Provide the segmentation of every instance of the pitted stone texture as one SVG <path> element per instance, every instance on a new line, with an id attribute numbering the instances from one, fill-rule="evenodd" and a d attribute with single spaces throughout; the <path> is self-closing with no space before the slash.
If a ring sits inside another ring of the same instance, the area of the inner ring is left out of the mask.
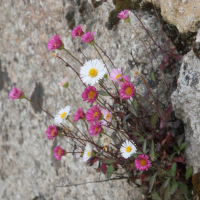
<path id="1" fill-rule="evenodd" d="M 39 102 L 42 107 L 54 116 L 60 108 L 70 105 L 72 116 L 77 109 L 69 90 L 58 87 L 57 83 L 65 76 L 69 76 L 70 88 L 76 97 L 80 107 L 86 112 L 89 105 L 82 101 L 81 95 L 84 88 L 74 72 L 61 61 L 53 58 L 46 48 L 48 40 L 56 34 L 60 35 L 67 49 L 85 64 L 86 60 L 78 50 L 80 47 L 88 59 L 100 58 L 89 44 L 81 44 L 80 38 L 72 39 L 70 28 L 75 25 L 67 20 L 75 20 L 76 25 L 82 24 L 84 31 L 95 31 L 95 42 L 100 45 L 111 58 L 116 66 L 122 68 L 124 73 L 134 79 L 134 70 L 140 70 L 146 80 L 151 80 L 152 67 L 143 46 L 130 26 L 122 20 L 114 30 L 108 31 L 105 27 L 109 14 L 113 7 L 106 2 L 95 9 L 89 1 L 73 0 L 66 0 L 26 1 L 0 0 L 0 26 L 1 44 L 0 53 L 1 57 L 0 68 L 0 110 L 0 119 L 1 123 L 0 130 L 0 152 L 1 156 L 0 165 L 0 199 L 9 200 L 34 199 L 37 195 L 39 199 L 72 200 L 77 199 L 90 200 L 115 199 L 140 200 L 139 190 L 131 186 L 125 181 L 119 181 L 91 184 L 75 187 L 59 188 L 55 186 L 99 180 L 99 175 L 93 167 L 88 167 L 82 161 L 69 154 L 60 161 L 56 161 L 53 155 L 54 146 L 59 145 L 71 152 L 72 148 L 67 142 L 73 143 L 69 139 L 57 138 L 52 141 L 46 140 L 45 133 L 47 127 L 53 123 L 53 119 L 34 108 L 25 100 L 8 100 L 8 94 L 14 85 L 23 91 L 27 97 Z M 157 17 L 151 14 L 137 11 L 137 13 L 155 40 L 158 42 L 157 37 L 160 32 Z M 152 51 L 157 50 L 135 17 L 131 14 L 131 22 L 149 49 L 151 44 Z M 63 51 L 58 51 L 59 55 L 63 58 L 79 72 L 81 66 Z M 141 80 L 136 80 L 136 88 L 142 94 L 147 90 Z M 114 69 L 108 60 L 103 56 L 110 70 Z M 77 123 L 80 129 L 84 131 L 83 124 Z M 135 60 L 129 55 L 132 50 Z M 107 178 L 101 174 L 101 180 Z M 74 130 L 70 123 L 65 123 Z M 159 67 L 154 63 L 155 70 Z"/>
<path id="2" fill-rule="evenodd" d="M 200 61 L 195 55 L 193 51 L 191 51 L 184 56 L 183 62 L 180 71 L 180 75 L 178 81 L 178 85 L 177 90 L 173 93 L 171 98 L 172 100 L 173 107 L 175 111 L 176 116 L 184 122 L 185 126 L 186 141 L 190 143 L 186 149 L 186 161 L 189 166 L 194 166 L 194 173 L 196 173 L 200 167 L 200 156 L 199 158 L 200 150 L 200 81 L 199 83 L 200 77 Z"/>

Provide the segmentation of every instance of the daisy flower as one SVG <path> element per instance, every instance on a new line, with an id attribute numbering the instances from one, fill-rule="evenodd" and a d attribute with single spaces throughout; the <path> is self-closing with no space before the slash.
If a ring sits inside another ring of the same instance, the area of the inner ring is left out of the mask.
<path id="1" fill-rule="evenodd" d="M 63 87 L 66 88 L 67 88 L 69 84 L 68 79 L 66 76 L 65 78 L 61 80 L 62 81 L 58 83 L 58 85 Z"/>
<path id="2" fill-rule="evenodd" d="M 49 38 L 49 41 L 47 45 L 47 50 L 49 51 L 55 49 L 62 50 L 64 48 L 64 44 L 63 44 L 60 36 L 58 35 L 53 36 L 50 40 Z"/>
<path id="3" fill-rule="evenodd" d="M 61 160 L 61 157 L 65 155 L 66 155 L 66 151 L 59 146 L 56 146 L 54 150 L 54 156 L 57 160 Z"/>
<path id="4" fill-rule="evenodd" d="M 138 168 L 136 169 L 140 171 L 145 170 L 147 171 L 149 167 L 153 166 L 152 165 L 150 161 L 147 159 L 149 158 L 148 155 L 143 155 L 145 154 L 141 155 L 138 155 L 138 159 L 137 160 L 136 158 L 134 163 L 136 168 Z"/>
<path id="5" fill-rule="evenodd" d="M 102 115 L 100 110 L 98 106 L 96 105 L 95 105 L 91 107 L 86 114 L 86 120 L 90 123 L 98 121 L 101 117 L 101 115 Z"/>
<path id="6" fill-rule="evenodd" d="M 96 136 L 100 133 L 103 131 L 101 130 L 103 130 L 100 122 L 98 122 L 91 124 L 91 125 L 89 130 L 90 136 Z"/>
<path id="7" fill-rule="evenodd" d="M 13 86 L 13 88 L 9 94 L 9 96 L 10 100 L 17 99 L 23 99 L 25 96 L 22 91 L 15 86 L 14 88 Z"/>
<path id="8" fill-rule="evenodd" d="M 76 36 L 82 36 L 80 35 L 84 34 L 83 29 L 82 31 L 81 25 L 77 25 L 79 26 L 76 26 L 73 30 L 71 34 L 71 35 L 74 39 Z"/>
<path id="9" fill-rule="evenodd" d="M 94 102 L 96 98 L 98 93 L 96 92 L 96 88 L 92 86 L 88 86 L 88 88 L 85 88 L 84 92 L 82 94 L 83 101 L 87 101 L 87 103 L 93 103 Z"/>
<path id="10" fill-rule="evenodd" d="M 83 151 L 81 147 L 79 147 L 76 153 L 76 158 L 78 158 L 82 156 L 83 155 Z"/>
<path id="11" fill-rule="evenodd" d="M 124 83 L 126 84 L 121 85 L 120 94 L 121 98 L 124 99 L 130 99 L 130 97 L 132 97 L 135 93 L 136 90 L 135 89 L 133 84 L 129 82 L 128 83 Z"/>
<path id="12" fill-rule="evenodd" d="M 92 45 L 94 44 L 94 32 L 90 32 L 89 30 L 89 32 L 82 35 L 81 38 L 82 43 L 88 43 Z"/>
<path id="13" fill-rule="evenodd" d="M 110 80 L 116 81 L 117 83 L 122 77 L 122 73 L 121 68 L 117 68 L 119 69 L 114 69 L 110 74 Z"/>
<path id="14" fill-rule="evenodd" d="M 53 140 L 53 138 L 57 136 L 58 131 L 55 125 L 51 125 L 47 128 L 46 132 L 46 136 L 49 140 Z"/>
<path id="15" fill-rule="evenodd" d="M 61 109 L 56 116 L 55 115 L 54 121 L 59 124 L 62 123 L 66 118 L 67 120 L 67 117 L 72 113 L 68 113 L 70 112 L 70 106 L 66 106 L 65 108 L 61 108 Z"/>
<path id="16" fill-rule="evenodd" d="M 90 145 L 87 143 L 85 147 L 85 149 L 83 155 L 83 162 L 87 162 L 91 157 L 92 153 L 92 149 Z"/>
<path id="17" fill-rule="evenodd" d="M 95 85 L 93 84 L 98 83 L 99 80 L 103 78 L 106 73 L 106 69 L 104 65 L 100 60 L 96 59 L 95 60 L 91 60 L 85 63 L 81 68 L 80 72 L 80 76 L 83 82 L 89 85 Z"/>
<path id="18" fill-rule="evenodd" d="M 131 157 L 132 154 L 136 152 L 137 149 L 136 148 L 132 143 L 133 141 L 132 142 L 128 140 L 127 140 L 123 143 L 122 144 L 122 145 L 120 149 L 120 151 L 123 157 L 126 159 L 130 157 Z"/>
<path id="19" fill-rule="evenodd" d="M 75 114 L 74 116 L 74 120 L 76 123 L 79 119 L 83 119 L 85 114 L 84 115 L 83 108 L 78 108 L 78 109 Z"/>
<path id="20" fill-rule="evenodd" d="M 128 76 L 124 75 L 122 79 L 121 78 L 121 82 L 119 82 L 120 87 L 121 86 L 128 82 L 130 82 L 130 78 L 129 80 Z"/>
<path id="21" fill-rule="evenodd" d="M 129 11 L 128 10 L 124 10 L 120 12 L 117 16 L 119 18 L 123 19 L 127 22 L 131 21 L 130 20 L 129 15 Z"/>
<path id="22" fill-rule="evenodd" d="M 104 109 L 100 112 L 103 114 L 105 120 L 107 120 L 109 122 L 113 121 L 112 120 L 112 113 L 107 110 L 108 109 Z"/>

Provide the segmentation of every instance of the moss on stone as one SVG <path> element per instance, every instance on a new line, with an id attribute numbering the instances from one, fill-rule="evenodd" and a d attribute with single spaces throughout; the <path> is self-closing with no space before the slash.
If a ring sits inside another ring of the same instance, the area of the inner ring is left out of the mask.
<path id="1" fill-rule="evenodd" d="M 93 7 L 95 8 L 101 5 L 102 5 L 102 1 L 100 1 L 92 0 Z"/>
<path id="2" fill-rule="evenodd" d="M 65 17 L 67 21 L 67 23 L 70 29 L 72 30 L 75 26 L 75 14 L 74 10 L 69 10 L 66 15 Z"/>

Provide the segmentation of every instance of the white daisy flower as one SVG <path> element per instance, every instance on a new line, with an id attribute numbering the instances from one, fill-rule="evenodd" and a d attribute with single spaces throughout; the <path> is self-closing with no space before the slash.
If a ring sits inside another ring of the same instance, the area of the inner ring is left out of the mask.
<path id="1" fill-rule="evenodd" d="M 85 147 L 85 149 L 83 155 L 83 162 L 85 162 L 89 160 L 92 154 L 92 150 L 91 146 L 87 143 Z"/>
<path id="2" fill-rule="evenodd" d="M 55 117 L 54 119 L 55 123 L 58 123 L 59 124 L 63 122 L 71 113 L 69 113 L 70 111 L 70 106 L 66 106 L 65 108 L 61 108 L 61 109 Z"/>
<path id="3" fill-rule="evenodd" d="M 83 82 L 88 85 L 95 85 L 93 84 L 98 83 L 99 80 L 103 78 L 106 73 L 106 69 L 104 65 L 100 60 L 96 59 L 95 60 L 91 60 L 85 63 L 81 68 L 80 72 L 80 76 Z"/>
<path id="4" fill-rule="evenodd" d="M 120 151 L 122 155 L 125 159 L 129 158 L 134 152 L 135 154 L 137 150 L 136 148 L 133 144 L 132 145 L 133 141 L 130 141 L 126 140 L 123 144 L 122 142 L 122 147 L 121 145 Z"/>

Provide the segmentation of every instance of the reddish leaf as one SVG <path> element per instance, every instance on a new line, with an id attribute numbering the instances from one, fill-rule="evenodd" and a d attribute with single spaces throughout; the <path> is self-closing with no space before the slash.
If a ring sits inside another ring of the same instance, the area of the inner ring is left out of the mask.
<path id="1" fill-rule="evenodd" d="M 171 140 L 171 135 L 169 131 L 167 134 L 166 143 L 169 142 L 170 138 Z"/>
<path id="2" fill-rule="evenodd" d="M 163 56 L 163 60 L 165 63 L 168 62 L 169 58 L 168 54 L 166 54 Z"/>
<path id="3" fill-rule="evenodd" d="M 143 181 L 147 176 L 147 174 L 144 174 L 140 175 L 141 186 L 142 184 L 144 181 Z"/>
<path id="4" fill-rule="evenodd" d="M 162 61 L 160 65 L 160 70 L 162 71 L 164 69 L 165 65 L 164 61 Z"/>
<path id="5" fill-rule="evenodd" d="M 104 162 L 101 167 L 103 173 L 106 174 L 107 168 L 107 166 Z"/>
<path id="6" fill-rule="evenodd" d="M 92 165 L 97 161 L 99 160 L 97 159 L 99 158 L 95 157 L 90 160 L 90 164 Z"/>
<path id="7" fill-rule="evenodd" d="M 118 169 L 117 163 L 114 163 L 113 166 L 116 172 Z"/>
<path id="8" fill-rule="evenodd" d="M 184 162 L 185 158 L 182 156 L 180 157 L 175 157 L 174 156 L 173 161 L 178 162 L 185 164 L 185 160 Z"/>
<path id="9" fill-rule="evenodd" d="M 165 126 L 165 122 L 161 119 L 160 124 L 160 129 L 161 129 Z"/>
<path id="10" fill-rule="evenodd" d="M 179 62 L 181 59 L 181 58 L 178 54 L 174 54 L 174 56 Z"/>
<path id="11" fill-rule="evenodd" d="M 166 112 L 166 122 L 168 120 L 171 114 L 173 107 L 172 106 L 172 102 L 167 109 Z"/>
<path id="12" fill-rule="evenodd" d="M 166 50 L 167 46 L 169 46 L 170 42 L 171 42 L 171 38 L 169 38 L 166 42 L 164 47 Z"/>

